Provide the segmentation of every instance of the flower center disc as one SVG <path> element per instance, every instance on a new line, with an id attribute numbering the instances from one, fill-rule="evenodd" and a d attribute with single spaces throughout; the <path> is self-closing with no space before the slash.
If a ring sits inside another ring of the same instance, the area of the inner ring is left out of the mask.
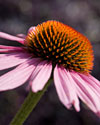
<path id="1" fill-rule="evenodd" d="M 72 28 L 59 22 L 55 21 L 48 21 L 39 25 L 33 29 L 29 31 L 27 36 L 25 40 L 25 46 L 27 46 L 29 52 L 32 53 L 33 53 L 34 57 L 39 57 L 45 60 L 51 61 L 54 64 L 63 65 L 66 69 L 71 70 L 73 70 L 79 72 L 88 72 L 92 69 L 93 65 L 93 54 L 92 47 L 88 39 L 84 36 Z"/>

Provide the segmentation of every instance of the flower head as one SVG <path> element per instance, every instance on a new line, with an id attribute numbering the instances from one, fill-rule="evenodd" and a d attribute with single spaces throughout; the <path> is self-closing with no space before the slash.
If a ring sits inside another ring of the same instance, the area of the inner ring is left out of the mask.
<path id="1" fill-rule="evenodd" d="M 88 39 L 84 36 L 70 27 L 59 22 L 55 21 L 47 21 L 49 22 L 45 22 L 35 28 L 30 30 L 25 40 L 25 44 L 27 47 L 30 53 L 34 53 L 34 56 L 37 57 L 47 60 L 52 62 L 52 64 L 56 65 L 56 64 L 64 66 L 65 68 L 69 70 L 73 70 L 79 72 L 88 72 L 92 69 L 93 65 L 93 54 L 92 47 Z"/>
<path id="2" fill-rule="evenodd" d="M 31 27 L 28 32 L 28 33 L 24 38 L 13 36 L 0 32 L 0 37 L 3 38 L 15 41 L 17 41 L 23 45 L 21 47 L 17 47 L 0 45 L 0 70 L 6 69 L 12 67 L 17 66 L 16 68 L 0 77 L 0 90 L 2 91 L 6 90 L 13 89 L 23 84 L 28 80 L 33 92 L 36 92 L 43 89 L 45 85 L 50 78 L 52 72 L 53 72 L 54 82 L 59 98 L 61 101 L 68 109 L 73 105 L 77 111 L 80 111 L 79 100 L 79 98 L 93 111 L 98 115 L 100 115 L 100 82 L 92 76 L 90 74 L 91 69 L 92 71 L 93 65 L 93 52 L 91 44 L 89 40 L 84 36 L 72 28 L 59 22 L 55 21 L 47 21 L 35 27 Z"/>

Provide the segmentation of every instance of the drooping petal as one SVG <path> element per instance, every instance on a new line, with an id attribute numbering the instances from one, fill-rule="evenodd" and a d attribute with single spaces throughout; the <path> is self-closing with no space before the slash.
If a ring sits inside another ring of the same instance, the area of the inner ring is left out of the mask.
<path id="1" fill-rule="evenodd" d="M 17 49 L 16 50 L 14 49 L 0 49 L 0 55 L 2 53 L 6 53 L 17 52 L 17 51 L 20 52 L 21 51 L 22 52 L 23 51 L 22 48 Z"/>
<path id="2" fill-rule="evenodd" d="M 96 79 L 94 78 L 93 80 L 93 76 L 89 75 L 85 75 L 80 73 L 79 74 L 81 77 L 87 84 L 99 97 L 100 99 L 100 82 Z"/>
<path id="3" fill-rule="evenodd" d="M 48 65 L 47 61 L 42 61 L 44 62 L 39 63 L 36 68 L 32 74 L 31 79 L 31 83 L 30 83 L 32 86 L 32 91 L 35 92 L 42 90 L 49 79 L 51 75 L 52 69 L 52 65 L 50 62 Z"/>
<path id="4" fill-rule="evenodd" d="M 14 49 L 0 49 L 0 53 L 4 53 L 15 52 Z"/>
<path id="5" fill-rule="evenodd" d="M 89 79 L 90 79 L 94 82 L 95 82 L 98 87 L 100 87 L 100 81 L 96 79 L 96 78 L 91 75 L 89 75 Z"/>
<path id="6" fill-rule="evenodd" d="M 24 62 L 25 61 L 29 58 L 29 54 L 25 53 L 27 52 L 23 53 L 19 53 L 15 52 L 17 53 L 13 53 L 9 54 L 11 53 L 7 54 L 0 54 L 0 70 L 6 69 L 12 67 L 13 67 Z"/>
<path id="7" fill-rule="evenodd" d="M 75 100 L 73 104 L 76 110 L 76 111 L 80 111 L 79 101 L 78 96 L 76 91 L 77 91 L 75 87 L 73 82 L 74 82 L 70 74 L 70 72 L 65 70 L 67 76 L 70 82 L 72 88 L 73 94 L 73 99 Z"/>
<path id="8" fill-rule="evenodd" d="M 79 105 L 79 101 L 76 94 L 74 85 L 72 85 L 71 81 L 72 81 L 68 75 L 67 71 L 65 71 L 67 70 L 61 67 L 56 66 L 54 70 L 54 81 L 57 92 L 60 99 L 63 104 L 68 108 L 70 108 L 73 104 L 78 112 L 80 109 Z"/>
<path id="9" fill-rule="evenodd" d="M 0 51 L 1 53 L 6 52 L 12 52 L 13 51 L 14 52 L 19 51 L 23 51 L 25 50 L 21 47 L 17 47 L 11 46 L 0 45 Z"/>
<path id="10" fill-rule="evenodd" d="M 17 41 L 22 44 L 24 44 L 24 41 L 25 39 L 11 35 L 6 33 L 0 32 L 0 38 L 9 39 L 7 40 Z"/>
<path id="11" fill-rule="evenodd" d="M 77 93 L 79 97 L 90 109 L 96 113 L 100 113 L 100 100 L 99 96 L 94 92 L 96 91 L 92 91 L 94 90 L 89 86 L 85 80 L 83 80 L 79 74 L 75 72 L 71 72 L 71 75 L 75 82 L 74 82 L 77 89 Z"/>
<path id="12" fill-rule="evenodd" d="M 36 59 L 31 59 L 29 60 L 28 60 L 23 63 L 17 67 L 13 70 L 5 74 L 0 77 L 0 91 L 8 90 L 13 89 L 20 86 L 26 82 L 29 78 L 31 75 L 33 71 L 36 66 L 37 59 L 35 60 Z"/>
<path id="13" fill-rule="evenodd" d="M 21 47 L 9 46 L 4 45 L 0 45 L 0 49 L 17 49 L 15 50 L 20 49 L 23 47 Z"/>

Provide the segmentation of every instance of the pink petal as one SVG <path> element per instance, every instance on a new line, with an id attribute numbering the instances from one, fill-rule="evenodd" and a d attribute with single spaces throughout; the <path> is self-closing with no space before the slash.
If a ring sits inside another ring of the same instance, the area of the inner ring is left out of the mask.
<path id="1" fill-rule="evenodd" d="M 22 51 L 22 47 L 9 46 L 1 45 L 0 44 L 0 49 L 21 49 Z"/>
<path id="2" fill-rule="evenodd" d="M 23 51 L 25 50 L 21 47 L 16 47 L 10 46 L 0 45 L 0 51 L 1 53 L 6 52 L 12 52 L 13 51 L 14 52 L 19 51 Z"/>
<path id="3" fill-rule="evenodd" d="M 24 44 L 24 41 L 25 39 L 14 36 L 10 35 L 6 33 L 0 32 L 0 38 L 2 38 L 14 41 L 18 41 L 19 43 Z"/>
<path id="4" fill-rule="evenodd" d="M 41 62 L 37 65 L 36 69 L 32 75 L 30 79 L 30 84 L 32 84 L 33 80 L 41 69 L 42 69 L 43 65 L 46 65 L 44 64 L 48 61 L 39 61 Z M 41 65 L 41 63 L 42 63 L 42 64 Z"/>
<path id="5" fill-rule="evenodd" d="M 87 82 L 80 77 L 82 76 L 77 75 L 79 74 L 75 72 L 71 72 L 71 75 L 75 82 L 74 84 L 75 84 L 77 91 L 77 93 L 80 98 L 90 109 L 96 113 L 100 112 L 100 99 L 97 94 L 92 90 L 94 89 L 90 89 L 92 88 L 87 84 Z"/>
<path id="6" fill-rule="evenodd" d="M 0 70 L 6 69 L 17 65 L 22 63 L 28 59 L 29 58 L 29 54 L 25 53 L 14 53 L 10 54 L 0 54 Z"/>
<path id="7" fill-rule="evenodd" d="M 0 49 L 0 53 L 8 53 L 14 51 L 15 53 L 14 49 Z"/>
<path id="8" fill-rule="evenodd" d="M 42 90 L 49 79 L 51 75 L 52 69 L 52 65 L 50 62 L 49 65 L 46 61 L 42 61 L 42 62 L 38 64 L 36 68 L 32 74 L 31 79 L 32 91 L 35 92 Z"/>
<path id="9" fill-rule="evenodd" d="M 25 39 L 26 35 L 24 34 L 18 34 L 15 36 Z"/>
<path id="10" fill-rule="evenodd" d="M 1 53 L 5 53 L 18 52 L 22 52 L 23 51 L 22 48 L 17 49 L 16 50 L 14 49 L 0 49 L 0 55 Z"/>
<path id="11" fill-rule="evenodd" d="M 91 75 L 89 75 L 89 79 L 90 79 L 94 82 L 95 82 L 98 87 L 100 87 L 100 81 L 95 78 Z"/>
<path id="12" fill-rule="evenodd" d="M 79 101 L 76 88 L 74 85 L 74 81 L 71 76 L 69 71 L 67 71 L 65 70 L 67 76 L 70 82 L 72 89 L 73 93 L 73 97 L 75 101 L 74 102 L 73 104 L 76 110 L 76 111 L 80 111 Z"/>
<path id="13" fill-rule="evenodd" d="M 13 89 L 20 86 L 26 82 L 28 80 L 32 73 L 34 69 L 36 61 L 33 59 L 29 59 L 31 60 L 28 60 L 23 63 L 13 70 L 9 72 L 4 75 L 3 74 L 0 78 L 0 91 L 8 90 Z"/>
<path id="14" fill-rule="evenodd" d="M 100 99 L 100 83 L 97 79 L 93 78 L 95 79 L 91 79 L 94 77 L 90 75 L 89 76 L 79 73 L 79 74 L 81 77 L 87 84 L 99 97 Z M 99 83 L 99 84 L 98 85 L 98 83 Z"/>
<path id="15" fill-rule="evenodd" d="M 69 109 L 73 104 L 78 112 L 80 109 L 79 105 L 79 101 L 76 94 L 74 85 L 70 82 L 72 81 L 71 78 L 69 76 L 67 71 L 65 71 L 67 70 L 61 67 L 56 66 L 54 70 L 54 81 L 57 92 L 59 97 L 61 101 L 68 109 Z"/>
<path id="16" fill-rule="evenodd" d="M 33 26 L 29 28 L 28 32 L 34 31 L 32 32 L 34 32 L 36 28 L 37 27 Z"/>

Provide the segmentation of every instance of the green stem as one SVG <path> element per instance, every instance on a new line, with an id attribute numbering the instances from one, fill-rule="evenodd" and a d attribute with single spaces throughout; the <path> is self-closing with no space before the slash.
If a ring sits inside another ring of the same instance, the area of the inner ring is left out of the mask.
<path id="1" fill-rule="evenodd" d="M 35 107 L 36 105 L 39 101 L 42 96 L 46 90 L 48 86 L 51 82 L 51 81 L 50 79 L 46 85 L 43 90 L 36 93 L 33 93 L 31 90 L 29 94 L 22 105 L 20 109 L 17 113 L 13 120 L 11 121 L 10 125 L 23 125 L 24 122 Z"/>

